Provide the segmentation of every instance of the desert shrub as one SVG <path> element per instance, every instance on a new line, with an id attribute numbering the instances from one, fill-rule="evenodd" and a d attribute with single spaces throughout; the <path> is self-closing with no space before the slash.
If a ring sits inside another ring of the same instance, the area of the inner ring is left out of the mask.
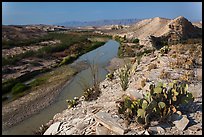
<path id="1" fill-rule="evenodd" d="M 168 53 L 170 50 L 169 46 L 165 46 L 160 49 L 160 53 L 163 55 Z"/>
<path id="2" fill-rule="evenodd" d="M 155 50 L 151 49 L 146 49 L 146 47 L 143 51 L 136 53 L 136 56 L 142 56 L 146 54 L 146 55 L 153 52 Z"/>
<path id="3" fill-rule="evenodd" d="M 95 49 L 105 44 L 105 42 L 95 42 L 89 46 L 85 48 L 85 52 L 87 52 Z"/>
<path id="4" fill-rule="evenodd" d="M 136 121 L 140 123 L 140 124 L 144 124 L 146 128 L 150 123 L 150 122 L 154 120 L 158 120 L 159 122 L 166 121 L 168 120 L 169 116 L 173 115 L 172 114 L 177 112 L 178 110 L 182 112 L 184 107 L 185 106 L 194 101 L 194 98 L 192 94 L 188 90 L 188 84 L 177 81 L 173 81 L 172 83 L 163 83 L 159 82 L 155 87 L 155 84 L 151 84 L 149 88 L 149 91 L 143 98 L 139 99 L 134 99 L 126 95 L 126 96 L 121 99 L 122 100 L 115 102 L 117 103 L 118 111 L 119 114 L 123 114 L 125 118 L 126 119 L 130 121 Z"/>
<path id="5" fill-rule="evenodd" d="M 117 35 L 113 37 L 113 39 L 121 44 L 121 43 L 125 41 L 124 37 L 122 37 Z"/>
<path id="6" fill-rule="evenodd" d="M 134 43 L 139 43 L 139 39 L 137 38 L 136 38 L 131 41 Z"/>
<path id="7" fill-rule="evenodd" d="M 163 69 L 160 74 L 159 78 L 162 79 L 167 79 L 168 78 L 169 79 L 171 75 L 170 72 L 168 72 Z"/>
<path id="8" fill-rule="evenodd" d="M 112 79 L 113 81 L 114 75 L 113 73 L 112 73 L 108 73 L 106 76 L 107 79 L 111 81 Z"/>
<path id="9" fill-rule="evenodd" d="M 13 86 L 14 88 L 15 84 L 17 84 L 19 81 L 15 79 L 9 79 L 3 82 L 2 83 L 2 94 L 4 94 L 10 92 Z"/>
<path id="10" fill-rule="evenodd" d="M 118 50 L 118 54 L 117 52 L 119 58 L 122 58 L 123 56 L 123 49 L 125 49 L 121 46 L 119 46 Z"/>
<path id="11" fill-rule="evenodd" d="M 85 101 L 89 101 L 92 100 L 92 97 L 94 93 L 94 89 L 92 88 L 86 88 L 88 89 L 84 90 L 83 94 Z"/>
<path id="12" fill-rule="evenodd" d="M 8 99 L 8 97 L 6 96 L 2 96 L 2 102 Z"/>
<path id="13" fill-rule="evenodd" d="M 153 63 L 151 63 L 148 67 L 148 69 L 146 70 L 150 71 L 152 69 L 156 69 L 157 67 L 157 65 Z"/>
<path id="14" fill-rule="evenodd" d="M 24 53 L 19 54 L 14 56 L 3 57 L 2 60 L 2 66 L 13 64 L 15 64 L 22 59 L 28 57 L 32 56 L 36 53 L 35 52 L 30 50 L 31 51 L 28 51 Z"/>
<path id="15" fill-rule="evenodd" d="M 137 64 L 139 65 L 141 61 L 142 55 L 141 56 L 137 56 Z"/>
<path id="16" fill-rule="evenodd" d="M 128 87 L 130 74 L 130 65 L 125 65 L 125 67 L 120 69 L 119 72 L 120 84 L 124 92 Z"/>
<path id="17" fill-rule="evenodd" d="M 45 81 L 48 79 L 45 77 L 41 77 L 37 78 L 29 84 L 31 87 L 34 87 L 42 84 L 46 82 Z"/>
<path id="18" fill-rule="evenodd" d="M 194 72 L 195 71 L 191 70 L 186 72 L 182 75 L 181 76 L 180 78 L 179 76 L 179 80 L 185 82 L 189 82 L 193 79 L 195 75 L 194 76 Z"/>
<path id="19" fill-rule="evenodd" d="M 174 69 L 175 68 L 180 68 L 187 69 L 188 70 L 193 68 L 195 64 L 195 59 L 191 57 L 184 57 L 177 55 L 176 57 L 176 61 L 173 61 L 169 63 L 169 66 Z"/>
<path id="20" fill-rule="evenodd" d="M 80 76 L 79 82 L 78 82 L 80 86 L 81 86 L 83 91 L 83 95 L 85 99 L 85 101 L 89 101 L 97 99 L 97 98 L 100 94 L 101 92 L 99 86 L 99 69 L 97 64 L 95 64 L 94 59 L 92 63 L 88 62 L 89 68 L 90 68 L 91 76 L 92 81 L 91 81 L 93 84 L 92 88 L 89 83 L 88 84 L 87 80 L 81 77 Z"/>
<path id="21" fill-rule="evenodd" d="M 59 66 L 70 63 L 75 59 L 73 56 L 67 55 L 69 56 L 64 57 L 62 61 L 60 62 Z"/>
<path id="22" fill-rule="evenodd" d="M 66 100 L 66 101 L 68 104 L 68 109 L 69 109 L 76 106 L 79 102 L 79 98 L 78 97 L 74 97 L 74 99 L 72 100 Z"/>
<path id="23" fill-rule="evenodd" d="M 12 89 L 12 91 L 11 89 L 12 94 L 16 94 L 20 93 L 24 91 L 28 88 L 25 84 L 21 83 L 17 83 Z"/>

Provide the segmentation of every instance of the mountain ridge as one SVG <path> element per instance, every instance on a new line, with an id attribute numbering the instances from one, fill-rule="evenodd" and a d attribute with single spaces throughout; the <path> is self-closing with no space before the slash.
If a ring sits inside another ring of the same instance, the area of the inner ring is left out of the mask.
<path id="1" fill-rule="evenodd" d="M 113 25 L 129 25 L 133 23 L 135 23 L 143 19 L 139 19 L 135 18 L 136 19 L 106 19 L 102 20 L 90 21 L 69 21 L 61 23 L 57 23 L 54 25 L 59 25 L 69 27 L 77 27 L 92 26 L 98 26 Z"/>

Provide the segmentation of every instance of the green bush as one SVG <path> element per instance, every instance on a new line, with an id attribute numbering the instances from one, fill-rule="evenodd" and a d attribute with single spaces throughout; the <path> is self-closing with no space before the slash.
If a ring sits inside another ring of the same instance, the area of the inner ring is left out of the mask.
<path id="1" fill-rule="evenodd" d="M 163 55 L 168 53 L 170 50 L 169 46 L 167 46 L 169 45 L 165 46 L 160 49 L 160 53 Z"/>
<path id="2" fill-rule="evenodd" d="M 2 94 L 4 94 L 10 92 L 13 86 L 19 82 L 18 80 L 14 79 L 9 79 L 6 81 L 2 82 Z"/>
<path id="3" fill-rule="evenodd" d="M 69 109 L 76 106 L 79 102 L 79 101 L 78 97 L 74 97 L 74 99 L 72 100 L 66 100 L 66 101 L 68 104 L 68 109 Z"/>
<path id="4" fill-rule="evenodd" d="M 24 91 L 28 88 L 25 84 L 21 83 L 17 83 L 12 89 L 11 91 L 13 95 L 14 93 L 14 95 L 20 93 Z"/>
<path id="5" fill-rule="evenodd" d="M 134 38 L 132 42 L 135 43 L 139 43 L 139 39 L 137 37 L 135 40 Z"/>
<path id="6" fill-rule="evenodd" d="M 114 74 L 112 73 L 110 73 L 106 75 L 106 78 L 109 80 L 113 80 L 114 76 Z"/>
<path id="7" fill-rule="evenodd" d="M 86 88 L 88 89 L 84 90 L 83 95 L 85 99 L 85 101 L 87 101 L 91 100 L 91 98 L 94 93 L 94 88 Z"/>
<path id="8" fill-rule="evenodd" d="M 42 77 L 38 78 L 37 78 L 29 84 L 32 88 L 33 87 L 43 84 L 47 79 L 48 78 Z"/>
<path id="9" fill-rule="evenodd" d="M 72 56 L 67 56 L 63 58 L 63 59 L 59 65 L 59 66 L 70 63 L 76 59 L 77 57 L 77 55 L 70 55 Z"/>

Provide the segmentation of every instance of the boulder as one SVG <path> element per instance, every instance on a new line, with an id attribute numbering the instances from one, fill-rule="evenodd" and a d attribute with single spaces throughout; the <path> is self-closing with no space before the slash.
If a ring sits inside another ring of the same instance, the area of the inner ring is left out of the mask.
<path id="1" fill-rule="evenodd" d="M 145 135 L 150 135 L 148 131 L 147 130 L 142 134 Z"/>
<path id="2" fill-rule="evenodd" d="M 202 69 L 197 69 L 196 71 L 197 75 L 197 79 L 200 81 L 202 81 Z"/>
<path id="3" fill-rule="evenodd" d="M 128 94 L 131 98 L 135 99 L 139 99 L 143 98 L 143 95 L 142 94 L 137 91 L 139 90 L 133 89 L 127 89 L 127 96 Z"/>
<path id="4" fill-rule="evenodd" d="M 148 131 L 152 134 L 164 134 L 165 132 L 165 131 L 162 127 L 158 126 L 154 126 L 156 127 L 149 127 Z"/>
<path id="5" fill-rule="evenodd" d="M 81 130 L 85 128 L 88 124 L 86 124 L 83 122 L 79 122 L 76 126 L 77 129 Z"/>
<path id="6" fill-rule="evenodd" d="M 105 127 L 103 126 L 99 126 L 99 123 L 96 128 L 96 135 L 108 135 L 109 134 L 109 130 Z"/>
<path id="7" fill-rule="evenodd" d="M 61 122 L 57 122 L 53 124 L 45 131 L 46 132 L 42 135 L 52 135 L 56 134 L 59 129 L 59 128 L 61 124 Z"/>
<path id="8" fill-rule="evenodd" d="M 77 129 L 74 127 L 66 131 L 65 132 L 66 135 L 72 135 Z"/>
<path id="9" fill-rule="evenodd" d="M 186 115 L 180 115 L 176 113 L 172 115 L 171 119 L 177 128 L 178 129 L 182 131 L 185 129 L 189 122 L 189 121 Z"/>
<path id="10" fill-rule="evenodd" d="M 99 111 L 99 112 L 95 114 L 95 120 L 99 123 L 101 124 L 110 130 L 114 132 L 119 135 L 123 135 L 125 130 L 112 118 L 110 114 L 105 112 Z"/>
<path id="11" fill-rule="evenodd" d="M 145 78 L 139 78 L 136 83 L 135 88 L 138 89 L 143 89 L 143 88 L 146 84 L 147 79 Z"/>

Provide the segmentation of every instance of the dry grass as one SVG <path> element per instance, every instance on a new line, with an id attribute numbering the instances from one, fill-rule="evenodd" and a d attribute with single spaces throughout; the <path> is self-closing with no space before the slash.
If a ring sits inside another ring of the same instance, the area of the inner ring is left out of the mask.
<path id="1" fill-rule="evenodd" d="M 162 79 L 170 79 L 171 74 L 169 73 L 171 72 L 167 72 L 163 69 L 160 74 L 159 78 Z"/>
<path id="2" fill-rule="evenodd" d="M 148 67 L 147 71 L 148 70 L 149 71 L 152 69 L 156 69 L 157 68 L 157 64 L 151 63 Z"/>

